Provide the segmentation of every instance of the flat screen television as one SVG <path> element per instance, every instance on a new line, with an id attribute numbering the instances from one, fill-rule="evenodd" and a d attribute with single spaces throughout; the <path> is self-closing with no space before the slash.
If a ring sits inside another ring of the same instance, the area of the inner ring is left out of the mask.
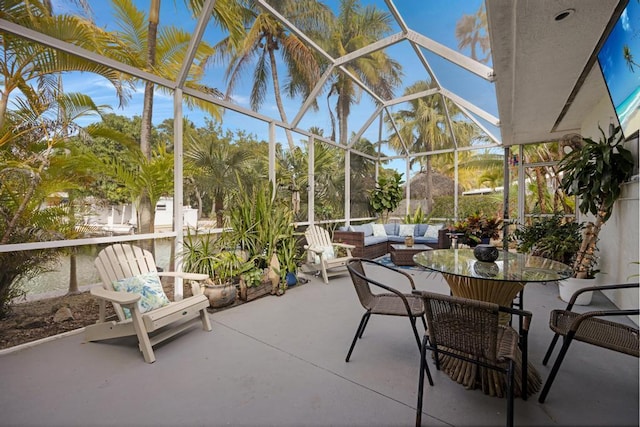
<path id="1" fill-rule="evenodd" d="M 640 128 L 640 2 L 636 0 L 630 0 L 608 36 L 598 54 L 598 61 L 608 89 L 620 125 L 625 136 L 629 137 Z"/>

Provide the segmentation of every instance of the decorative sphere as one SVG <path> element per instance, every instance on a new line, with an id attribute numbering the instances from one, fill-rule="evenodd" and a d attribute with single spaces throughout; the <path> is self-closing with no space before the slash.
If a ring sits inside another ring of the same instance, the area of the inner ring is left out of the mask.
<path id="1" fill-rule="evenodd" d="M 497 259 L 499 255 L 499 251 L 495 246 L 487 244 L 478 244 L 474 249 L 474 255 L 477 260 L 485 262 L 493 262 Z"/>

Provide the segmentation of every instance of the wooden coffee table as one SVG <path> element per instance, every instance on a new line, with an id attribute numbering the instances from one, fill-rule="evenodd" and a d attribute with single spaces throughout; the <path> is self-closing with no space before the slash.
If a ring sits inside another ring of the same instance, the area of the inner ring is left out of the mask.
<path id="1" fill-rule="evenodd" d="M 390 247 L 390 256 L 391 260 L 395 265 L 400 266 L 415 266 L 416 264 L 413 260 L 413 256 L 418 253 L 425 251 L 432 250 L 432 248 L 424 244 L 414 244 L 413 246 L 409 247 L 403 244 L 391 244 Z"/>

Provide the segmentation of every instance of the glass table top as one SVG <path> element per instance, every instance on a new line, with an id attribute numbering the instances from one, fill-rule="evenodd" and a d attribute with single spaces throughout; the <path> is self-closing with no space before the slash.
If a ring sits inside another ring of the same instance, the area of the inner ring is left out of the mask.
<path id="1" fill-rule="evenodd" d="M 500 251 L 498 259 L 494 262 L 482 262 L 477 260 L 473 253 L 473 249 L 441 249 L 418 253 L 413 257 L 416 264 L 430 270 L 446 274 L 483 279 L 488 279 L 502 281 L 533 282 L 546 282 L 564 279 L 572 275 L 572 268 L 559 262 L 544 258 L 525 254 Z"/>

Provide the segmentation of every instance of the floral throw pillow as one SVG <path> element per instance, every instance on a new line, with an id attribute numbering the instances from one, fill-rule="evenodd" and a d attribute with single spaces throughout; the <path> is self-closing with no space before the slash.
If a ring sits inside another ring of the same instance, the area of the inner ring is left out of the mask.
<path id="1" fill-rule="evenodd" d="M 149 272 L 140 275 L 118 280 L 113 282 L 113 286 L 116 291 L 135 293 L 141 294 L 141 298 L 138 302 L 138 307 L 141 313 L 143 313 L 168 305 L 170 302 L 165 294 L 157 272 Z M 129 309 L 123 308 L 126 318 L 130 318 L 131 314 Z"/>
<path id="2" fill-rule="evenodd" d="M 324 260 L 334 259 L 335 258 L 335 254 L 334 247 L 330 245 L 331 246 L 326 246 L 318 248 L 323 250 L 322 255 L 322 256 Z M 320 263 L 320 256 L 314 252 L 314 261 L 316 264 Z"/>

